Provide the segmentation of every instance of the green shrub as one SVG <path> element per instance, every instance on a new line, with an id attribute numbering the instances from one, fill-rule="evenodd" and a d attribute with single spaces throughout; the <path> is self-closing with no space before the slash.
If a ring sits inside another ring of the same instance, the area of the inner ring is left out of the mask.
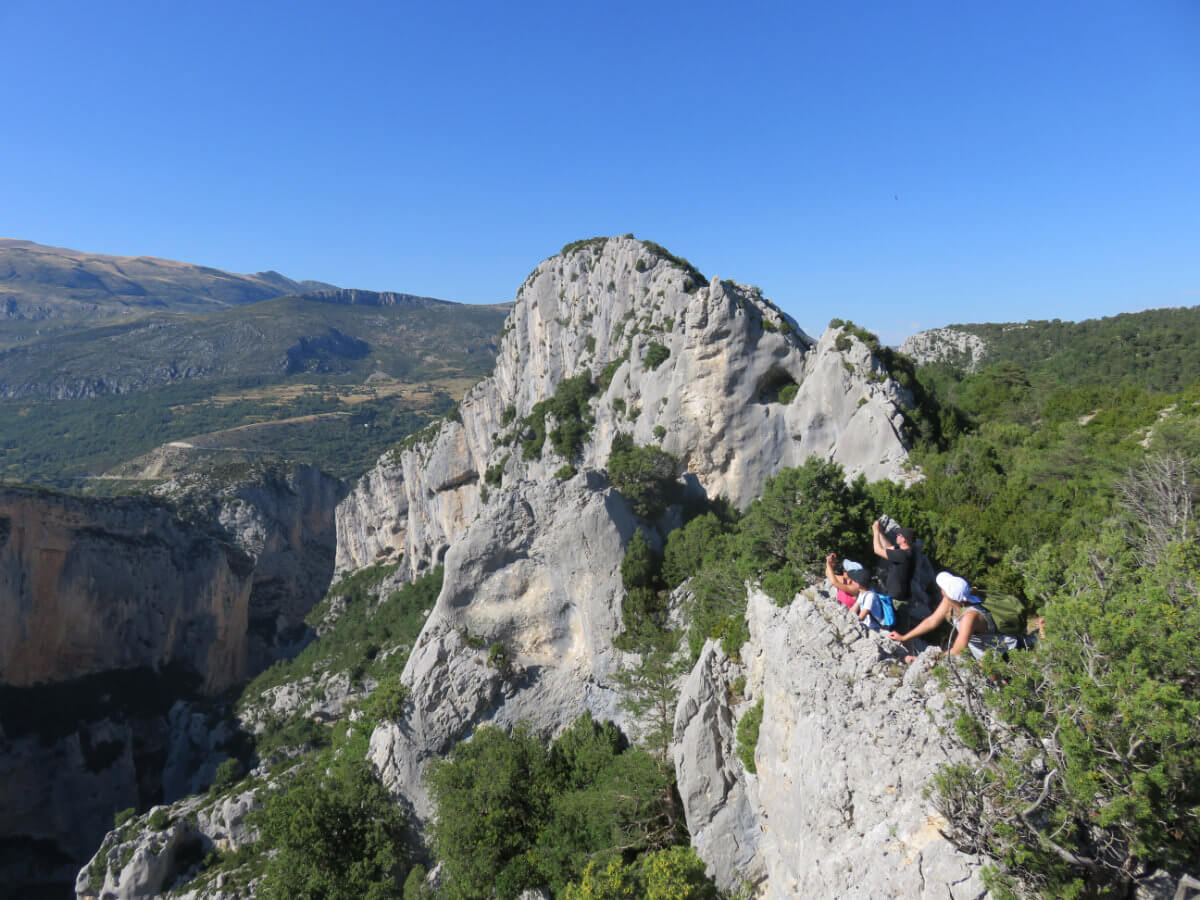
<path id="1" fill-rule="evenodd" d="M 555 473 L 555 477 L 559 480 L 568 480 L 576 475 L 578 471 L 575 466 L 568 463 L 560 467 Z"/>
<path id="2" fill-rule="evenodd" d="M 599 377 L 599 386 L 602 391 L 607 390 L 616 372 L 623 363 L 627 361 L 628 357 L 626 353 L 608 363 L 602 371 Z"/>
<path id="3" fill-rule="evenodd" d="M 411 693 L 408 687 L 401 682 L 399 674 L 392 674 L 380 681 L 362 705 L 363 713 L 370 722 L 398 722 L 404 718 L 405 705 L 409 701 Z"/>
<path id="4" fill-rule="evenodd" d="M 269 860 L 257 895 L 273 900 L 293 900 L 297 897 L 339 897 L 400 898 L 400 883 L 407 868 L 406 829 L 403 813 L 376 778 L 369 762 L 344 756 L 335 761 L 313 765 L 291 779 L 283 790 L 266 794 L 262 811 L 254 816 L 265 848 L 277 851 Z"/>
<path id="5" fill-rule="evenodd" d="M 974 754 L 974 761 L 946 768 L 935 781 L 938 808 L 950 823 L 949 836 L 967 851 L 985 853 L 997 863 L 996 879 L 1048 897 L 1128 894 L 1147 873 L 1190 866 L 1200 843 L 1200 759 L 1192 749 L 1200 714 L 1200 690 L 1193 637 L 1200 628 L 1200 608 L 1194 600 L 1200 583 L 1200 551 L 1194 541 L 1171 545 L 1156 565 L 1141 566 L 1131 554 L 1136 538 L 1126 527 L 1081 547 L 1065 572 L 1044 573 L 1062 583 L 1045 604 L 1045 637 L 1033 652 L 983 660 L 983 678 L 974 678 L 953 667 L 951 674 L 967 711 L 955 728 L 960 742 Z"/>
<path id="6" fill-rule="evenodd" d="M 763 716 L 764 701 L 761 697 L 757 703 L 744 713 L 738 724 L 737 731 L 737 750 L 738 756 L 749 773 L 757 773 L 754 758 Z"/>
<path id="7" fill-rule="evenodd" d="M 691 576 L 699 573 L 703 567 L 705 556 L 713 546 L 714 542 L 728 531 L 728 527 L 713 513 L 709 512 L 690 520 L 682 529 L 673 530 L 668 536 L 664 552 L 662 576 L 667 588 L 674 588 Z"/>
<path id="8" fill-rule="evenodd" d="M 653 431 L 655 438 L 661 441 L 667 434 L 667 430 L 664 426 L 660 425 L 655 425 Z"/>
<path id="9" fill-rule="evenodd" d="M 799 390 L 799 385 L 794 383 L 789 383 L 780 388 L 778 395 L 778 401 L 782 404 L 790 404 L 797 394 Z"/>
<path id="10" fill-rule="evenodd" d="M 525 459 L 540 459 L 547 434 L 546 417 L 551 414 L 557 422 L 556 427 L 548 433 L 555 451 L 566 460 L 572 460 L 580 451 L 594 423 L 589 401 L 596 389 L 589 376 L 585 373 L 560 382 L 553 397 L 535 404 L 530 415 L 524 419 L 524 425 L 533 434 L 522 443 L 522 454 Z"/>
<path id="11" fill-rule="evenodd" d="M 488 467 L 485 473 L 485 484 L 495 487 L 501 487 L 504 471 L 510 456 L 506 455 L 494 465 Z"/>
<path id="12" fill-rule="evenodd" d="M 607 464 L 608 473 L 613 484 L 626 500 L 636 515 L 649 519 L 658 518 L 669 504 L 679 501 L 683 487 L 676 481 L 680 464 L 677 458 L 659 448 L 650 446 L 637 447 L 629 435 L 618 433 L 613 439 Z"/>
<path id="13" fill-rule="evenodd" d="M 403 886 L 403 900 L 433 900 L 435 894 L 425 883 L 427 873 L 423 865 L 415 865 L 409 872 Z"/>
<path id="14" fill-rule="evenodd" d="M 647 351 L 644 361 L 645 367 L 651 370 L 657 369 L 670 355 L 670 351 L 666 346 L 659 343 L 651 343 Z"/>
<path id="15" fill-rule="evenodd" d="M 212 785 L 213 791 L 220 791 L 232 786 L 241 778 L 243 769 L 239 760 L 233 757 L 228 757 L 217 766 Z"/>
<path id="16" fill-rule="evenodd" d="M 721 895 L 705 873 L 705 866 L 692 847 L 675 847 L 643 855 L 634 863 L 624 863 L 616 858 L 603 867 L 594 861 L 587 864 L 580 879 L 567 885 L 564 895 L 565 900 L 624 900 L 637 897 L 647 900 L 716 900 Z"/>
<path id="17" fill-rule="evenodd" d="M 115 814 L 113 824 L 115 829 L 119 829 L 136 815 L 136 808 L 130 807 Z"/>
<path id="18" fill-rule="evenodd" d="M 157 808 L 151 814 L 148 819 L 147 824 L 150 830 L 161 832 L 167 829 L 172 821 L 166 809 L 162 808 Z"/>
<path id="19" fill-rule="evenodd" d="M 479 727 L 470 741 L 457 744 L 447 759 L 430 764 L 429 785 L 438 812 L 431 833 L 434 852 L 445 867 L 450 896 L 466 898 L 515 897 L 528 888 L 547 886 L 558 896 L 592 859 L 608 860 L 668 846 L 683 838 L 674 818 L 674 789 L 670 771 L 639 748 L 622 749 L 622 734 L 611 724 L 597 724 L 585 713 L 548 748 L 522 725 L 510 733 L 488 726 Z"/>
<path id="20" fill-rule="evenodd" d="M 501 677 L 507 679 L 513 675 L 513 663 L 508 650 L 502 642 L 495 642 L 490 645 L 487 660 L 489 666 L 497 670 Z"/>

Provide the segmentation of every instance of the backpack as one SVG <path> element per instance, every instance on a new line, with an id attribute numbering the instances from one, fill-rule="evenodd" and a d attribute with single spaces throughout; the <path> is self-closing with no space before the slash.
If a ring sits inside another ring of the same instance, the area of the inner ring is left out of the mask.
<path id="1" fill-rule="evenodd" d="M 890 596 L 876 592 L 882 614 L 876 619 L 881 626 L 889 628 L 894 627 L 896 619 L 893 600 Z"/>
<path id="2" fill-rule="evenodd" d="M 1003 593 L 993 593 L 984 598 L 982 605 L 992 617 L 998 633 L 1008 635 L 1024 636 L 1027 629 L 1027 615 L 1024 601 L 1016 595 Z"/>

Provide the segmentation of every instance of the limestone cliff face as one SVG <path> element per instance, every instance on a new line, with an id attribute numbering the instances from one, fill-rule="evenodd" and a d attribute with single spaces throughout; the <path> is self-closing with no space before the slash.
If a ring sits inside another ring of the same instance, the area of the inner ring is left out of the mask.
<path id="1" fill-rule="evenodd" d="M 99 501 L 10 488 L 0 491 L 0 518 L 8 535 L 0 551 L 0 616 L 7 625 L 0 635 L 0 681 L 13 687 L 58 681 L 113 669 L 181 665 L 203 675 L 207 687 L 213 692 L 235 682 L 244 673 L 247 627 L 253 568 L 249 557 L 199 528 L 189 526 L 166 509 L 142 500 Z"/>
<path id="2" fill-rule="evenodd" d="M 815 897 L 872 898 L 981 898 L 985 892 L 979 874 L 981 860 L 958 853 L 938 832 L 942 822 L 922 792 L 933 773 L 950 759 L 944 734 L 946 700 L 921 664 L 903 666 L 896 646 L 879 635 L 864 635 L 844 607 L 822 591 L 813 588 L 782 609 L 758 591 L 751 592 L 747 613 L 751 639 L 742 649 L 743 665 L 732 662 L 710 641 L 683 687 L 677 711 L 674 752 L 679 787 L 694 845 L 721 886 L 732 888 L 746 881 L 760 885 L 760 895 L 770 898 Z M 754 756 L 757 774 L 748 773 L 736 756 L 736 721 L 760 699 L 763 703 L 762 722 Z M 731 704 L 730 686 L 738 676 L 745 678 L 747 699 Z"/>
<path id="3" fill-rule="evenodd" d="M 906 396 L 860 341 L 839 352 L 832 333 L 814 342 L 754 288 L 715 279 L 703 284 L 697 273 L 655 246 L 625 237 L 586 242 L 540 264 L 523 283 L 503 332 L 495 372 L 467 393 L 456 416 L 408 449 L 388 453 L 338 508 L 338 570 L 351 570 L 400 552 L 410 578 L 436 562 L 482 510 L 481 490 L 488 468 L 499 467 L 505 480 L 544 480 L 568 461 L 587 469 L 603 469 L 614 433 L 629 432 L 637 444 L 655 444 L 680 457 L 695 488 L 745 507 L 769 475 L 815 454 L 841 462 L 850 474 L 865 473 L 869 478 L 898 477 L 907 454 L 901 427 Z M 596 421 L 578 460 L 562 460 L 547 444 L 539 461 L 521 459 L 521 421 L 566 378 L 582 374 L 609 380 L 592 407 Z M 791 384 L 799 387 L 791 402 L 780 402 L 779 391 Z"/>
<path id="4" fill-rule="evenodd" d="M 88 499 L 17 488 L 0 489 L 0 616 L 7 625 L 0 635 L 0 682 L 14 687 L 60 681 L 115 669 L 181 667 L 200 674 L 206 692 L 217 692 L 271 661 L 275 642 L 302 624 L 303 615 L 322 594 L 330 576 L 333 538 L 332 510 L 341 492 L 336 480 L 302 466 L 282 480 L 234 485 L 200 505 L 187 507 L 184 518 L 167 505 L 144 499 Z"/>
<path id="5" fill-rule="evenodd" d="M 443 754 L 480 722 L 511 726 L 524 721 L 543 734 L 555 734 L 585 711 L 626 725 L 610 675 L 622 656 L 611 644 L 621 628 L 620 603 L 623 592 L 619 565 L 637 524 L 623 499 L 595 472 L 562 482 L 522 483 L 492 502 L 446 555 L 444 587 L 401 676 L 412 693 L 411 712 L 403 723 L 383 725 L 371 737 L 371 757 L 385 780 L 421 822 L 432 813 L 421 773 L 426 760 Z M 501 645 L 512 672 L 488 663 L 491 646 Z"/>
<path id="6" fill-rule="evenodd" d="M 0 797 L 0 845 L 25 847 L 18 865 L 13 854 L 0 854 L 0 883 L 28 888 L 68 882 L 111 825 L 114 811 L 171 798 L 206 785 L 232 731 L 190 710 L 179 698 L 215 693 L 262 669 L 304 634 L 303 617 L 325 591 L 333 571 L 334 507 L 344 492 L 341 483 L 307 466 L 285 472 L 255 471 L 240 480 L 217 483 L 211 476 L 194 476 L 162 486 L 163 499 L 86 499 L 12 487 L 0 490 L 0 664 L 4 711 L 0 719 Z"/>
<path id="7" fill-rule="evenodd" d="M 657 444 L 682 460 L 690 489 L 745 505 L 759 494 L 767 477 L 814 454 L 840 461 L 851 474 L 899 476 L 906 453 L 901 427 L 905 397 L 859 340 L 839 341 L 832 331 L 816 342 L 801 333 L 755 289 L 699 277 L 653 245 L 620 238 L 591 242 L 541 264 L 524 282 L 505 330 L 495 373 L 468 393 L 457 414 L 406 449 L 387 455 L 338 509 L 339 566 L 350 569 L 402 554 L 401 570 L 408 578 L 444 561 L 443 590 L 402 675 L 413 701 L 403 723 L 381 726 L 371 738 L 371 756 L 388 785 L 421 821 L 431 813 L 421 773 L 426 760 L 444 753 L 478 724 L 528 722 L 544 734 L 554 734 L 585 710 L 637 733 L 620 707 L 612 673 L 624 660 L 612 644 L 621 627 L 621 558 L 639 522 L 602 473 L 614 434 L 630 432 L 637 444 Z M 595 423 L 576 460 L 562 459 L 547 440 L 540 458 L 522 459 L 523 420 L 568 377 L 598 378 L 602 388 L 590 404 Z M 500 644 L 514 671 L 507 675 L 486 664 L 493 644 Z M 568 461 L 581 473 L 561 482 L 555 474 Z"/>

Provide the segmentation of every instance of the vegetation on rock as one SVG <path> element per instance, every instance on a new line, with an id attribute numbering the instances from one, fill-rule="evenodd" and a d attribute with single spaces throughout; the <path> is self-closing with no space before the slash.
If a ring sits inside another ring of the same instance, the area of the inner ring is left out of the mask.
<path id="1" fill-rule="evenodd" d="M 448 876 L 447 896 L 453 898 L 517 897 L 523 890 L 547 886 L 557 895 L 583 874 L 588 862 L 625 861 L 642 852 L 668 848 L 686 836 L 670 813 L 674 781 L 658 762 L 637 747 L 629 747 L 612 723 L 599 724 L 586 713 L 548 747 L 522 726 L 509 732 L 489 727 L 479 728 L 471 740 L 456 746 L 447 759 L 431 766 L 429 781 L 438 812 L 432 832 L 433 847 Z"/>

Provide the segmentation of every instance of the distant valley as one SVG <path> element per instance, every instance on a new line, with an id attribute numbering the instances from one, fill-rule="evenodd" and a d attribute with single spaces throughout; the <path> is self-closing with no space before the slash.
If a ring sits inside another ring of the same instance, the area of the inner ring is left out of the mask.
<path id="1" fill-rule="evenodd" d="M 119 466 L 121 476 L 149 471 L 135 460 L 164 443 L 176 442 L 174 466 L 191 446 L 208 450 L 196 462 L 253 457 L 281 457 L 314 464 L 344 478 L 363 472 L 384 449 L 448 410 L 463 391 L 491 368 L 508 305 L 472 306 L 412 295 L 340 289 L 324 283 L 295 281 L 273 272 L 239 275 L 205 267 L 149 258 L 100 256 L 7 239 L 0 241 L 0 443 L 0 479 L 94 492 L 118 489 L 117 482 L 93 478 Z"/>

